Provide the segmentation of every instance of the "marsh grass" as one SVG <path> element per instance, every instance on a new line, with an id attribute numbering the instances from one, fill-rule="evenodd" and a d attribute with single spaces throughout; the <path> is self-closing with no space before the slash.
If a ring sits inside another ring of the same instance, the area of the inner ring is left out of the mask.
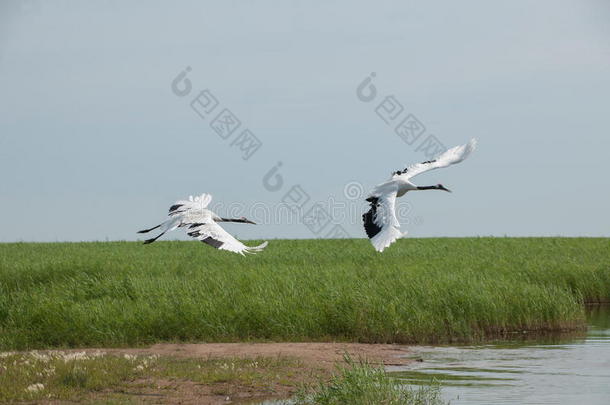
<path id="1" fill-rule="evenodd" d="M 402 239 L 382 254 L 375 253 L 367 240 L 276 240 L 260 255 L 245 257 L 212 249 L 195 242 L 161 242 L 146 246 L 130 242 L 28 244 L 0 244 L 0 350 L 78 347 L 135 346 L 167 341 L 225 342 L 248 341 L 319 341 L 334 340 L 364 342 L 430 343 L 468 341 L 510 336 L 514 333 L 571 330 L 584 326 L 584 302 L 610 300 L 610 241 L 606 239 L 531 238 L 469 238 L 465 239 Z"/>
<path id="2" fill-rule="evenodd" d="M 93 400 L 96 394 L 109 400 L 114 395 L 117 402 L 128 401 L 135 394 L 149 390 L 160 392 L 164 390 L 154 382 L 169 379 L 178 383 L 187 381 L 205 385 L 216 386 L 215 393 L 225 395 L 233 394 L 235 390 L 252 388 L 269 394 L 273 393 L 273 385 L 279 383 L 297 386 L 301 382 L 295 376 L 295 371 L 300 365 L 299 361 L 286 357 L 275 357 L 204 359 L 161 357 L 154 355 L 118 355 L 101 352 L 70 352 L 53 351 L 49 352 L 5 353 L 0 354 L 0 402 L 51 400 Z M 171 386 L 167 389 L 175 389 Z"/>
<path id="3" fill-rule="evenodd" d="M 373 366 L 361 360 L 355 361 L 346 356 L 346 366 L 338 366 L 338 372 L 328 381 L 324 380 L 319 382 L 317 386 L 304 387 L 298 394 L 296 400 L 296 405 L 341 405 L 345 404 L 358 405 L 439 405 L 444 404 L 441 398 L 439 385 L 433 383 L 416 388 L 411 388 L 402 384 L 397 380 L 388 375 L 382 368 Z"/>
<path id="4" fill-rule="evenodd" d="M 132 359 L 115 356 L 107 356 L 101 352 L 89 354 L 83 353 L 67 353 L 55 352 L 46 354 L 34 352 L 35 353 L 3 353 L 0 359 L 0 402 L 23 401 L 32 401 L 46 399 L 75 399 L 87 393 L 117 386 L 143 373 L 144 369 L 139 369 Z M 146 360 L 140 359 L 139 364 Z"/>

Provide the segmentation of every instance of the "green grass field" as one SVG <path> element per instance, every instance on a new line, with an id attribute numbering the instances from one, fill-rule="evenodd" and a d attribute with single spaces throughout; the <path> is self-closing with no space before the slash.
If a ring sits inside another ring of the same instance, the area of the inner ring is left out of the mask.
<path id="1" fill-rule="evenodd" d="M 467 341 L 498 337 L 514 332 L 578 329 L 584 322 L 583 302 L 610 301 L 610 239 L 539 238 L 466 238 L 462 239 L 402 239 L 382 254 L 375 253 L 367 240 L 276 240 L 261 254 L 245 257 L 212 249 L 197 242 L 160 242 L 149 246 L 128 242 L 53 244 L 0 244 L 0 349 L 130 346 L 165 341 L 229 342 L 236 341 L 318 341 L 331 340 L 414 343 Z"/>

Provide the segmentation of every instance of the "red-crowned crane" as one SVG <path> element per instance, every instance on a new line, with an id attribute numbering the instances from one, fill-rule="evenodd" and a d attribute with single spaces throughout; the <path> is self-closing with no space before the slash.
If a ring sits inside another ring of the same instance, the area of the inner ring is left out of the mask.
<path id="1" fill-rule="evenodd" d="M 370 203 L 370 209 L 362 216 L 366 233 L 374 247 L 377 251 L 381 252 L 399 238 L 407 234 L 399 230 L 400 225 L 395 213 L 395 199 L 410 191 L 423 190 L 436 190 L 451 191 L 440 184 L 429 186 L 418 186 L 410 182 L 410 179 L 420 174 L 435 169 L 442 168 L 464 161 L 476 147 L 477 139 L 472 139 L 469 143 L 451 148 L 433 160 L 414 164 L 401 171 L 396 171 L 389 180 L 375 187 L 375 188 L 366 200 Z"/>
<path id="2" fill-rule="evenodd" d="M 209 194 L 202 194 L 201 196 L 189 197 L 189 200 L 182 200 L 178 201 L 171 206 L 169 210 L 169 219 L 162 223 L 152 228 L 140 231 L 137 233 L 146 233 L 158 229 L 161 233 L 154 238 L 146 240 L 143 244 L 151 244 L 164 234 L 177 228 L 185 228 L 188 235 L 201 241 L 217 249 L 230 251 L 239 254 L 260 252 L 267 246 L 268 242 L 265 242 L 259 246 L 251 247 L 245 245 L 236 239 L 219 225 L 218 222 L 233 222 L 255 224 L 255 223 L 243 217 L 234 219 L 228 218 L 221 218 L 207 208 L 213 197 Z"/>

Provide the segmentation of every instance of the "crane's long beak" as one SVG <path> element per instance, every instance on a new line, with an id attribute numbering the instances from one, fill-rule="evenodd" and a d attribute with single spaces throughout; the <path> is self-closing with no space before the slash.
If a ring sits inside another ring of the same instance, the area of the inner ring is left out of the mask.
<path id="1" fill-rule="evenodd" d="M 442 190 L 444 190 L 444 191 L 452 193 L 452 191 L 444 187 L 445 186 L 442 186 L 438 187 Z"/>
<path id="2" fill-rule="evenodd" d="M 245 219 L 244 222 L 250 224 L 256 224 L 255 222 Z"/>

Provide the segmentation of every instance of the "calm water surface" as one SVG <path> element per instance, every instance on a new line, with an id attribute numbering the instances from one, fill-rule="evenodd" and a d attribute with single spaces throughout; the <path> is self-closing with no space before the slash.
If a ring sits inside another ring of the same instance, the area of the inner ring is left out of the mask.
<path id="1" fill-rule="evenodd" d="M 391 367 L 387 370 L 395 372 L 397 376 L 414 385 L 428 383 L 433 376 L 441 385 L 444 398 L 453 405 L 480 404 L 511 404 L 610 405 L 610 306 L 592 307 L 588 311 L 588 332 L 580 336 L 551 342 L 534 342 L 476 346 L 426 347 L 416 347 L 414 357 L 424 360 L 405 367 Z"/>

